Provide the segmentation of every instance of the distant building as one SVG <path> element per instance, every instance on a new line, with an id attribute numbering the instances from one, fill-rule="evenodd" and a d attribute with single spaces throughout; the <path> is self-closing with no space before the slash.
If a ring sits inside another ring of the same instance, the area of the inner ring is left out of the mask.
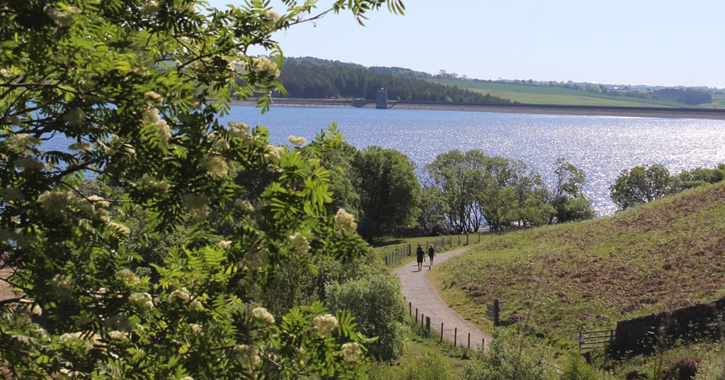
<path id="1" fill-rule="evenodd" d="M 388 105 L 387 90 L 383 88 L 380 88 L 377 92 L 376 104 L 376 108 L 379 109 L 387 109 Z"/>

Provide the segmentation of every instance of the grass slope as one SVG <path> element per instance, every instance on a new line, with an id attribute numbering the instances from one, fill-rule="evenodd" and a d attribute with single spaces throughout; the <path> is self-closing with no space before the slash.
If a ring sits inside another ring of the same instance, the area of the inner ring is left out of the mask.
<path id="1" fill-rule="evenodd" d="M 519 103 L 530 104 L 573 105 L 600 106 L 647 107 L 672 107 L 683 108 L 690 107 L 684 104 L 647 99 L 611 96 L 564 88 L 560 87 L 534 86 L 499 83 L 445 79 L 426 79 L 433 82 L 462 88 L 511 100 Z"/>
<path id="2" fill-rule="evenodd" d="M 564 349 L 575 348 L 578 331 L 615 327 L 617 321 L 725 297 L 725 183 L 693 190 L 601 219 L 521 231 L 486 238 L 470 252 L 450 260 L 431 273 L 432 280 L 439 285 L 443 298 L 457 311 L 482 327 L 490 329 L 490 322 L 485 316 L 485 303 L 496 297 L 502 301 L 502 323 L 518 326 L 527 325 L 527 329 L 547 344 Z"/>

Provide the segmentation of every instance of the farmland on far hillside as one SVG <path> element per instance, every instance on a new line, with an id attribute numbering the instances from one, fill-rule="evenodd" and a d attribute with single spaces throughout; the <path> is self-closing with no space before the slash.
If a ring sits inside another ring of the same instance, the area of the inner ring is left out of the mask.
<path id="1" fill-rule="evenodd" d="M 507 99 L 524 104 L 578 105 L 591 106 L 651 107 L 690 107 L 684 104 L 650 99 L 644 99 L 600 94 L 554 86 L 538 86 L 491 82 L 447 79 L 426 79 L 433 82 L 453 86 Z"/>

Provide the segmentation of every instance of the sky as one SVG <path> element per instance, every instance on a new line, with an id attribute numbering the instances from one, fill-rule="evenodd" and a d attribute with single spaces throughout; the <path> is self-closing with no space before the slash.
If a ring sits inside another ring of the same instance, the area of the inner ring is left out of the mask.
<path id="1" fill-rule="evenodd" d="M 725 7 L 724 0 L 463 0 L 404 0 L 406 11 L 404 16 L 391 15 L 387 9 L 372 13 L 364 28 L 349 14 L 329 15 L 314 23 L 298 25 L 275 35 L 285 55 L 294 57 L 309 56 L 371 66 L 397 66 L 435 74 L 441 70 L 480 79 L 523 79 L 567 81 L 635 85 L 694 86 L 725 87 L 725 29 L 721 28 Z M 211 5 L 220 7 L 226 4 L 241 4 L 241 0 L 208 0 Z M 328 8 L 333 0 L 319 0 L 318 11 Z M 273 0 L 272 6 L 282 14 L 281 1 Z"/>

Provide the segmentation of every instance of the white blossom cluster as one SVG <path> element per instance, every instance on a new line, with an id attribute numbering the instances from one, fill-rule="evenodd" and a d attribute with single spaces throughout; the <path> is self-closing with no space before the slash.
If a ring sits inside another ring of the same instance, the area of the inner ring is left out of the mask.
<path id="1" fill-rule="evenodd" d="M 90 143 L 84 142 L 78 142 L 70 145 L 68 147 L 69 150 L 84 152 L 90 151 L 92 149 L 92 145 Z"/>
<path id="2" fill-rule="evenodd" d="M 291 242 L 292 247 L 299 251 L 301 253 L 305 253 L 309 250 L 310 246 L 308 241 L 305 236 L 298 232 L 293 235 L 289 236 L 290 244 Z"/>
<path id="3" fill-rule="evenodd" d="M 300 137 L 291 135 L 288 137 L 288 141 L 294 145 L 302 146 L 306 144 L 308 142 L 307 141 L 304 137 Z"/>
<path id="4" fill-rule="evenodd" d="M 359 344 L 354 342 L 352 343 L 347 343 L 343 344 L 341 348 L 341 352 L 343 357 L 346 362 L 355 362 L 362 353 L 362 350 Z"/>
<path id="5" fill-rule="evenodd" d="M 244 344 L 239 345 L 235 345 L 233 349 L 236 359 L 247 366 L 256 367 L 262 362 L 259 356 L 256 352 L 256 347 Z"/>
<path id="6" fill-rule="evenodd" d="M 250 126 L 244 123 L 238 122 L 228 122 L 229 129 L 229 133 L 232 138 L 239 138 L 244 137 L 250 132 L 251 128 Z"/>
<path id="7" fill-rule="evenodd" d="M 313 319 L 313 323 L 315 327 L 319 334 L 324 335 L 328 334 L 338 327 L 338 322 L 335 316 L 331 314 L 327 314 L 322 316 L 318 316 Z"/>
<path id="8" fill-rule="evenodd" d="M 162 118 L 160 116 L 156 108 L 149 108 L 143 112 L 143 118 L 145 122 L 155 125 L 158 134 L 161 140 L 164 145 L 168 144 L 168 140 L 172 137 L 171 129 L 167 122 Z M 160 95 L 150 90 L 147 94 L 151 92 L 156 95 L 160 98 L 163 99 Z"/>
<path id="9" fill-rule="evenodd" d="M 208 204 L 209 200 L 205 195 L 187 194 L 182 197 L 181 202 L 182 206 L 189 214 L 191 219 L 197 221 L 205 219 L 208 216 L 209 210 Z"/>
<path id="10" fill-rule="evenodd" d="M 39 139 L 33 136 L 26 134 L 16 134 L 6 141 L 9 145 L 14 147 L 20 151 L 25 152 L 33 151 L 31 150 L 37 146 L 41 143 Z"/>
<path id="11" fill-rule="evenodd" d="M 154 308 L 153 300 L 149 293 L 132 293 L 129 297 L 129 302 L 137 307 L 142 310 L 148 310 Z"/>
<path id="12" fill-rule="evenodd" d="M 61 216 L 65 215 L 67 208 L 74 203 L 74 198 L 73 194 L 67 191 L 66 192 L 52 191 L 47 191 L 38 196 L 38 202 L 45 213 L 51 216 Z"/>
<path id="13" fill-rule="evenodd" d="M 92 195 L 87 198 L 87 200 L 96 206 L 104 208 L 109 206 L 110 204 L 108 201 L 99 196 L 96 195 Z"/>
<path id="14" fill-rule="evenodd" d="M 129 269 L 122 269 L 117 271 L 115 275 L 116 279 L 124 283 L 124 285 L 130 287 L 136 285 L 140 282 L 139 278 Z"/>
<path id="15" fill-rule="evenodd" d="M 183 288 L 175 290 L 169 295 L 169 299 L 176 299 L 184 303 L 188 303 L 192 308 L 199 309 L 203 307 L 199 300 L 195 299 L 192 300 L 192 296 L 184 286 Z"/>
<path id="16" fill-rule="evenodd" d="M 348 231 L 355 231 L 357 227 L 357 223 L 356 223 L 353 215 L 347 212 L 341 207 L 335 215 L 335 221 L 337 225 L 344 229 Z"/>
<path id="17" fill-rule="evenodd" d="M 86 116 L 85 112 L 79 108 L 74 108 L 70 110 L 63 116 L 63 120 L 67 122 L 70 126 L 75 127 L 81 126 L 85 122 Z"/>
<path id="18" fill-rule="evenodd" d="M 99 336 L 95 334 L 85 334 L 81 332 L 76 332 L 72 333 L 66 333 L 60 336 L 60 342 L 67 344 L 76 344 L 80 343 L 86 352 L 90 351 L 94 345 L 100 344 L 101 340 Z"/>
<path id="19" fill-rule="evenodd" d="M 218 246 L 222 249 L 226 250 L 230 248 L 232 244 L 232 241 L 228 240 L 223 240 L 218 243 Z"/>
<path id="20" fill-rule="evenodd" d="M 211 157 L 205 157 L 201 159 L 200 165 L 203 170 L 205 170 L 208 176 L 214 178 L 222 178 L 227 176 L 229 168 L 225 160 L 221 157 L 217 156 Z"/>
<path id="21" fill-rule="evenodd" d="M 159 4 L 155 1 L 154 0 L 150 0 L 140 8 L 140 11 L 141 15 L 146 16 L 152 16 L 156 14 L 160 9 L 160 8 Z"/>
<path id="22" fill-rule="evenodd" d="M 253 212 L 254 208 L 250 202 L 246 200 L 238 199 L 235 202 L 235 207 L 236 207 L 243 211 L 248 212 Z"/>
<path id="23" fill-rule="evenodd" d="M 246 70 L 247 65 L 245 61 L 236 59 L 235 59 L 228 62 L 227 67 L 230 71 L 233 71 L 238 74 L 243 74 Z"/>
<path id="24" fill-rule="evenodd" d="M 144 174 L 141 179 L 142 183 L 152 189 L 159 192 L 164 192 L 169 189 L 169 183 L 163 180 L 159 180 L 147 174 Z"/>
<path id="25" fill-rule="evenodd" d="M 268 148 L 269 152 L 264 156 L 269 159 L 270 159 L 275 162 L 278 162 L 281 158 L 282 154 L 285 152 L 285 148 L 280 146 L 268 145 Z"/>
<path id="26" fill-rule="evenodd" d="M 278 78 L 280 75 L 280 71 L 275 63 L 269 60 L 266 56 L 261 56 L 253 59 L 253 66 L 256 71 L 262 73 L 267 76 L 273 78 Z"/>
<path id="27" fill-rule="evenodd" d="M 154 91 L 147 91 L 143 94 L 145 99 L 149 99 L 157 103 L 161 103 L 164 99 L 161 95 Z"/>
<path id="28" fill-rule="evenodd" d="M 108 227 L 116 234 L 121 237 L 128 237 L 130 234 L 130 228 L 122 224 L 111 221 L 109 222 L 108 223 Z"/>
<path id="29" fill-rule="evenodd" d="M 51 280 L 50 284 L 52 289 L 53 293 L 62 298 L 70 296 L 72 288 L 73 283 L 71 279 L 66 276 L 60 274 L 56 274 Z"/>
<path id="30" fill-rule="evenodd" d="M 200 324 L 196 324 L 192 323 L 193 324 L 189 324 L 189 326 L 193 334 L 199 336 L 203 335 L 204 332 L 202 327 Z"/>
<path id="31" fill-rule="evenodd" d="M 115 330 L 108 333 L 109 337 L 111 340 L 122 341 L 120 342 L 125 342 L 129 341 L 129 335 L 130 334 Z"/>
<path id="32" fill-rule="evenodd" d="M 212 144 L 212 147 L 216 149 L 217 151 L 221 151 L 228 150 L 230 147 L 229 143 L 226 140 L 222 135 L 215 131 L 216 132 L 212 132 L 209 136 L 209 140 L 210 140 Z"/>
<path id="33" fill-rule="evenodd" d="M 263 16 L 263 18 L 269 22 L 270 23 L 275 24 L 279 21 L 280 17 L 281 16 L 277 13 L 271 10 L 266 10 Z"/>
<path id="34" fill-rule="evenodd" d="M 72 26 L 75 22 L 74 15 L 80 13 L 80 11 L 77 7 L 71 6 L 67 7 L 67 11 L 64 11 L 56 7 L 51 6 L 46 8 L 45 11 L 46 15 L 54 21 L 58 26 L 63 27 L 68 27 Z"/>
<path id="35" fill-rule="evenodd" d="M 263 321 L 269 324 L 274 324 L 275 322 L 274 316 L 265 309 L 266 308 L 261 307 L 257 307 L 252 310 L 252 313 L 254 317 L 258 320 Z"/>

